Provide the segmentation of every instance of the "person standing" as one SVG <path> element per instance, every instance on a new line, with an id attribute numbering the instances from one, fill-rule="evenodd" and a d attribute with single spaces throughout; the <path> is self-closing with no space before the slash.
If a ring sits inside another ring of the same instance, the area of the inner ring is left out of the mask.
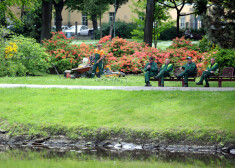
<path id="1" fill-rule="evenodd" d="M 215 74 L 214 74 L 218 69 L 218 63 L 215 63 L 215 58 L 211 58 L 211 64 L 206 68 L 208 69 L 203 72 L 199 82 L 196 83 L 196 85 L 203 85 L 203 80 L 205 80 L 206 84 L 204 87 L 209 87 L 208 78 L 210 76 L 215 76 Z"/>
<path id="2" fill-rule="evenodd" d="M 188 76 L 196 76 L 197 72 L 197 68 L 195 63 L 191 61 L 193 60 L 192 59 L 191 57 L 187 57 L 187 64 L 186 64 L 180 68 L 184 70 L 181 74 L 177 76 L 177 79 L 179 79 L 183 77 L 184 75 L 184 87 L 188 87 Z"/>
<path id="3" fill-rule="evenodd" d="M 154 76 L 155 79 L 158 80 L 156 79 L 161 79 L 161 85 L 159 86 L 164 87 L 164 77 L 166 76 L 170 76 L 170 72 L 172 72 L 173 68 L 173 64 L 170 64 L 170 59 L 166 59 L 165 62 L 166 63 L 161 66 L 160 71 L 157 76 Z"/>
<path id="4" fill-rule="evenodd" d="M 150 77 L 156 76 L 158 73 L 158 69 L 157 64 L 158 63 L 154 62 L 154 58 L 152 56 L 151 58 L 150 56 L 149 61 L 146 65 L 144 69 L 144 70 L 146 73 L 144 74 L 145 78 L 145 81 L 146 85 L 144 86 L 152 86 L 149 81 L 150 81 Z"/>
<path id="5" fill-rule="evenodd" d="M 94 50 L 93 56 L 94 58 L 94 65 L 92 67 L 92 71 L 91 78 L 94 78 L 95 76 L 96 70 L 98 66 L 99 69 L 99 74 L 101 75 L 103 74 L 102 61 L 103 57 L 104 59 L 104 51 L 102 49 L 102 45 L 100 44 L 98 44 L 98 48 Z"/>

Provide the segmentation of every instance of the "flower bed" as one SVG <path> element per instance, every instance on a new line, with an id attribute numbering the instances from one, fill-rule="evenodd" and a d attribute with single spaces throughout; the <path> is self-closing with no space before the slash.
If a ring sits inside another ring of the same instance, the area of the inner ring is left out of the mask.
<path id="1" fill-rule="evenodd" d="M 174 65 L 175 66 L 180 66 L 184 65 L 187 61 L 186 60 L 187 57 L 192 57 L 193 62 L 195 62 L 198 68 L 198 75 L 201 75 L 203 70 L 206 68 L 207 60 L 216 53 L 200 53 L 197 45 L 193 44 L 189 40 L 185 40 L 184 37 L 174 39 L 172 45 L 166 50 L 159 50 L 155 48 L 150 47 L 149 48 L 147 44 L 130 41 L 118 37 L 114 38 L 110 41 L 110 36 L 106 36 L 99 40 L 99 44 L 103 44 L 103 49 L 106 56 L 106 63 L 112 67 L 112 69 L 118 70 L 127 73 L 135 74 L 142 73 L 145 65 L 148 61 L 148 57 L 154 57 L 159 67 L 163 64 L 166 58 L 169 58 Z M 60 72 L 62 72 L 66 69 L 71 69 L 79 64 L 82 58 L 91 56 L 94 48 L 91 44 L 87 45 L 83 43 L 79 46 L 70 44 L 72 39 L 68 39 L 62 32 L 54 33 L 52 38 L 44 42 L 44 46 L 47 50 L 46 52 L 50 54 L 53 63 L 56 65 Z"/>

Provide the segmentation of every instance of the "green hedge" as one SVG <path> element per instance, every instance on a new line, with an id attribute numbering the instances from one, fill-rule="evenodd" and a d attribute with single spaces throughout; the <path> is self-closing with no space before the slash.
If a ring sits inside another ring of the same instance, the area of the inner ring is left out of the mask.
<path id="1" fill-rule="evenodd" d="M 115 24 L 115 35 L 121 38 L 131 39 L 132 35 L 131 32 L 135 29 L 137 25 L 134 23 L 129 23 L 118 21 Z M 102 35 L 103 37 L 109 35 L 110 25 L 112 24 L 108 23 L 103 23 L 102 26 Z M 100 30 L 97 30 L 95 33 L 95 37 L 96 39 L 100 39 Z"/>

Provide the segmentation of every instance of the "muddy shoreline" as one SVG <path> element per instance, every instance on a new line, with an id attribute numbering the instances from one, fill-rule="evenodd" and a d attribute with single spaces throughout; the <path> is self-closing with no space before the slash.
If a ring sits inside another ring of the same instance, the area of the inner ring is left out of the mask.
<path id="1" fill-rule="evenodd" d="M 17 147 L 44 148 L 52 149 L 69 150 L 94 150 L 99 149 L 113 151 L 132 151 L 137 150 L 141 151 L 158 152 L 168 152 L 175 153 L 173 152 L 188 153 L 210 154 L 215 155 L 230 155 L 235 158 L 235 144 L 228 144 L 224 145 L 218 144 L 200 144 L 186 141 L 182 142 L 173 141 L 169 142 L 159 142 L 152 140 L 147 141 L 149 142 L 133 141 L 125 141 L 120 137 L 112 139 L 102 140 L 103 141 L 97 140 L 77 139 L 75 140 L 70 138 L 63 135 L 59 135 L 47 137 L 46 138 L 38 136 L 31 136 L 25 135 L 13 136 L 9 135 L 5 132 L 0 132 L 0 145 L 3 146 Z"/>

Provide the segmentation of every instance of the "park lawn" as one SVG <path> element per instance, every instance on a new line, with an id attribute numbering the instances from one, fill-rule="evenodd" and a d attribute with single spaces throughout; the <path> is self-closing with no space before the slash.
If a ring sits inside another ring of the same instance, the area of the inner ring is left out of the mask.
<path id="1" fill-rule="evenodd" d="M 50 74 L 43 76 L 36 76 L 16 77 L 1 77 L 0 80 L 0 84 L 30 84 L 51 85 L 71 85 L 92 86 L 143 86 L 145 85 L 144 80 L 144 76 L 142 75 L 128 75 L 125 77 L 110 77 L 108 78 L 104 77 L 91 79 L 89 78 L 84 78 L 70 79 L 64 78 L 62 74 L 60 76 L 61 78 L 58 77 L 58 75 L 48 75 Z M 183 82 L 170 82 L 166 81 L 165 84 L 166 88 L 167 86 L 176 87 L 181 87 L 182 83 Z M 222 86 L 225 87 L 235 87 L 235 82 L 222 82 Z M 189 82 L 189 87 L 202 87 L 204 86 L 199 86 L 197 85 L 193 82 Z M 218 82 L 209 82 L 211 87 L 218 87 Z M 158 86 L 158 82 L 154 81 L 156 82 L 152 82 L 150 83 L 154 86 Z M 199 81 L 199 78 L 197 78 L 196 81 Z"/>
<path id="2" fill-rule="evenodd" d="M 196 132 L 205 133 L 219 132 L 218 136 L 222 133 L 229 134 L 229 138 L 234 138 L 235 116 L 235 92 L 202 92 L 196 91 L 192 92 L 188 91 L 170 91 L 166 92 L 162 91 L 126 91 L 104 90 L 81 90 L 59 89 L 41 89 L 19 88 L 0 88 L 0 119 L 8 122 L 11 126 L 16 125 L 30 125 L 31 129 L 29 132 L 36 133 L 47 127 L 55 126 L 54 130 L 58 127 L 73 128 L 82 128 L 97 129 L 101 128 L 114 129 L 127 129 L 140 131 L 147 130 L 159 132 L 164 131 L 185 131 L 189 132 L 195 136 Z M 2 129 L 6 129 L 10 125 L 1 124 Z M 41 128 L 41 130 L 36 130 L 36 127 Z"/>

